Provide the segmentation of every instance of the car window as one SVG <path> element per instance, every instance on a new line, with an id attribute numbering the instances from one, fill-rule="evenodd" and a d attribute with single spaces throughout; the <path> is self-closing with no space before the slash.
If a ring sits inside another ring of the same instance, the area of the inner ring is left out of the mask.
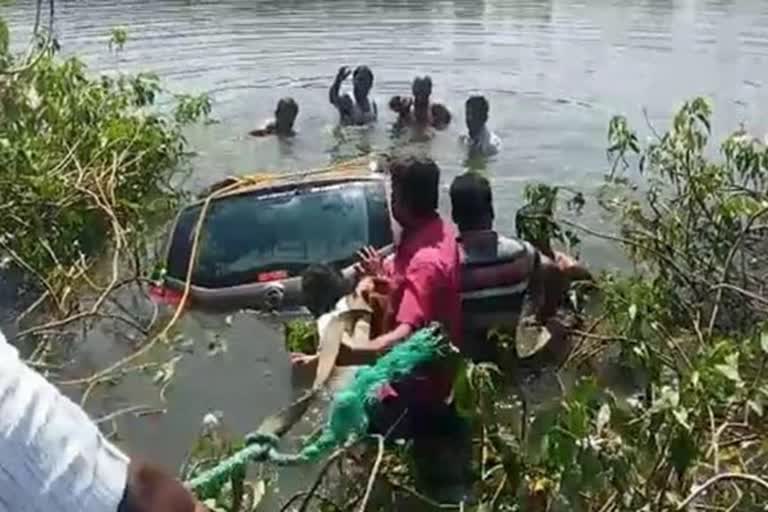
<path id="1" fill-rule="evenodd" d="M 274 272 L 296 275 L 311 263 L 330 263 L 339 266 L 350 263 L 359 249 L 368 244 L 380 246 L 390 241 L 388 212 L 383 196 L 383 186 L 377 183 L 357 183 L 297 190 L 267 195 L 245 194 L 214 201 L 211 205 L 203 228 L 193 282 L 201 286 L 218 287 L 258 281 L 261 276 Z M 179 218 L 169 253 L 168 272 L 171 277 L 184 280 L 193 231 L 200 210 L 199 206 L 185 210 Z"/>

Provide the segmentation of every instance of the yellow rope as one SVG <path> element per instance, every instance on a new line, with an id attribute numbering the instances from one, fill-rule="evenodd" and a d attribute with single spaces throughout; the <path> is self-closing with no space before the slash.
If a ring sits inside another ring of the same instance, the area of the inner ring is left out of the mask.
<path id="1" fill-rule="evenodd" d="M 338 176 L 342 177 L 360 175 L 363 170 L 367 170 L 370 159 L 370 155 L 342 162 L 316 170 L 282 174 L 255 174 L 242 177 L 233 177 L 235 181 L 219 189 L 215 190 L 204 199 L 195 227 L 188 265 L 185 278 L 184 291 L 171 319 L 159 333 L 151 338 L 142 348 L 89 377 L 61 382 L 62 385 L 69 385 L 88 384 L 81 402 L 84 402 L 94 387 L 104 380 L 107 375 L 147 353 L 156 345 L 158 341 L 166 337 L 181 316 L 188 300 L 191 289 L 193 272 L 198 253 L 199 242 L 203 224 L 211 203 L 216 199 L 246 189 L 255 189 L 267 187 L 281 181 L 288 183 L 311 177 L 315 178 L 327 174 L 329 178 Z"/>

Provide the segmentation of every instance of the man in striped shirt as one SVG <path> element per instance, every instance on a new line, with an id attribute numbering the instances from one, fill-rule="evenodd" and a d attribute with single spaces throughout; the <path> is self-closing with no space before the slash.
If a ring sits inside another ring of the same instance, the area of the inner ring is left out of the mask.
<path id="1" fill-rule="evenodd" d="M 477 359 L 493 359 L 496 348 L 486 343 L 489 329 L 503 328 L 515 332 L 524 304 L 528 302 L 533 305 L 537 321 L 543 324 L 556 312 L 572 279 L 587 277 L 587 273 L 581 266 L 565 255 L 556 252 L 551 259 L 527 242 L 502 236 L 493 230 L 494 213 L 490 183 L 478 173 L 470 172 L 457 177 L 450 187 L 453 219 L 460 232 L 459 240 L 462 252 L 461 286 L 464 350 L 468 355 Z"/>

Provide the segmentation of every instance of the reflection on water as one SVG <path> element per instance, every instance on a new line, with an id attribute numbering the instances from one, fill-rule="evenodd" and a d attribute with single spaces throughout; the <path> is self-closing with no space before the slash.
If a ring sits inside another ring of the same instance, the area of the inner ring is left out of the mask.
<path id="1" fill-rule="evenodd" d="M 356 0 L 62 0 L 57 3 L 56 30 L 64 52 L 82 55 L 94 69 L 102 71 L 154 71 L 178 91 L 209 92 L 215 100 L 214 111 L 220 123 L 190 130 L 189 139 L 199 153 L 191 186 L 198 189 L 230 174 L 262 169 L 285 170 L 304 169 L 373 150 L 422 152 L 433 155 L 445 170 L 444 186 L 466 167 L 483 171 L 493 180 L 498 225 L 504 232 L 514 233 L 514 216 L 525 184 L 535 180 L 564 185 L 594 196 L 606 167 L 604 152 L 607 122 L 612 114 L 624 112 L 639 129 L 645 129 L 641 108 L 646 106 L 652 123 L 663 125 L 672 109 L 687 97 L 704 94 L 714 99 L 716 137 L 745 123 L 761 134 L 768 130 L 763 108 L 768 102 L 768 2 L 758 0 Z M 288 371 L 278 334 L 248 314 L 231 326 L 184 324 L 185 335 L 204 347 L 207 332 L 225 330 L 229 350 L 213 359 L 197 355 L 180 362 L 177 384 L 169 391 L 171 411 L 149 422 L 129 419 L 123 427 L 130 447 L 175 465 L 206 407 L 221 408 L 241 431 L 290 397 Z M 434 84 L 433 99 L 445 103 L 454 115 L 450 128 L 418 142 L 405 132 L 393 137 L 389 128 L 395 116 L 385 108 L 390 95 L 408 93 L 413 76 L 430 73 Z M 372 128 L 336 128 L 337 112 L 328 104 L 327 90 L 339 66 L 365 64 L 376 73 L 373 94 L 380 107 L 380 124 Z M 489 126 L 505 141 L 501 154 L 489 159 L 468 159 L 456 140 L 464 130 L 463 100 L 476 90 L 485 93 L 491 106 Z M 245 134 L 271 115 L 277 99 L 291 95 L 300 105 L 296 139 L 252 138 Z M 34 20 L 33 2 L 18 2 L 1 8 L 18 38 L 29 34 Z M 591 261 L 608 267 L 620 260 L 597 241 L 585 240 L 583 251 Z M 111 27 L 126 27 L 129 39 L 123 52 L 111 53 L 106 49 Z M 583 221 L 604 230 L 609 221 L 588 208 Z M 154 397 L 152 389 L 132 391 Z"/>

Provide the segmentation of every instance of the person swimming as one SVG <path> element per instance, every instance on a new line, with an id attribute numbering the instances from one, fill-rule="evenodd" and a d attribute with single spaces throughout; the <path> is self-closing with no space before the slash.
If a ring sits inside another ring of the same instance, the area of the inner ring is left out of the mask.
<path id="1" fill-rule="evenodd" d="M 299 107 L 293 98 L 286 97 L 279 100 L 275 112 L 275 118 L 266 124 L 263 128 L 252 130 L 249 134 L 256 137 L 260 137 L 272 135 L 277 135 L 281 137 L 291 137 L 295 135 L 295 131 L 293 129 L 294 123 L 299 111 Z"/>
<path id="2" fill-rule="evenodd" d="M 443 129 L 450 123 L 452 117 L 449 110 L 443 104 L 431 102 L 432 84 L 431 76 L 415 77 L 412 84 L 412 97 L 393 96 L 389 103 L 390 109 L 398 114 L 397 124 L 401 126 L 407 125 L 426 126 L 432 126 L 438 129 Z"/>
<path id="3" fill-rule="evenodd" d="M 461 136 L 461 140 L 467 147 L 471 154 L 481 154 L 487 156 L 497 154 L 501 146 L 501 141 L 499 137 L 488 129 L 486 125 L 489 117 L 489 104 L 486 98 L 481 95 L 473 95 L 465 102 L 465 117 L 468 133 Z"/>
<path id="4" fill-rule="evenodd" d="M 353 72 L 346 66 L 342 66 L 339 70 L 333 83 L 329 90 L 329 102 L 336 107 L 340 115 L 340 124 L 345 125 L 363 125 L 375 122 L 377 118 L 377 107 L 375 101 L 368 98 L 374 82 L 374 76 L 371 69 L 364 65 L 360 65 Z M 351 74 L 353 78 L 353 98 L 347 94 L 339 95 L 341 85 Z"/>

